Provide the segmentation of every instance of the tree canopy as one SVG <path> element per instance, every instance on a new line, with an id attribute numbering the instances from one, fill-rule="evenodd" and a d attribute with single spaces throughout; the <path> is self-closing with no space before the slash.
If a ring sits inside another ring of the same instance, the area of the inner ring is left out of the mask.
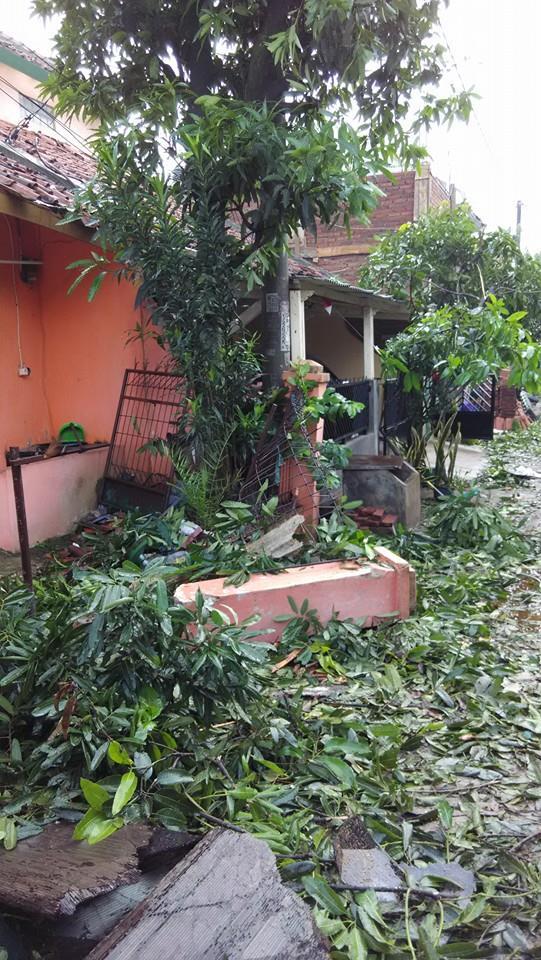
<path id="1" fill-rule="evenodd" d="M 205 343 L 223 344 L 241 285 L 275 281 L 279 297 L 265 297 L 264 304 L 279 300 L 287 318 L 287 272 L 281 255 L 300 226 L 313 228 L 317 219 L 329 224 L 339 214 L 367 219 L 380 193 L 369 175 L 386 170 L 390 161 L 411 162 L 423 154 L 414 135 L 422 125 L 469 112 L 470 96 L 465 91 L 446 99 L 433 92 L 445 69 L 443 50 L 436 37 L 440 0 L 109 0 L 75 4 L 72 0 L 33 0 L 37 13 L 61 15 L 55 69 L 45 87 L 62 113 L 76 113 L 101 120 L 96 145 L 98 168 L 95 181 L 78 202 L 99 223 L 99 236 L 110 257 L 140 283 L 140 296 L 148 296 L 174 356 L 194 373 L 189 378 L 193 390 L 206 390 L 208 362 L 198 356 Z M 287 346 L 275 361 L 281 340 L 283 312 L 267 312 L 265 330 L 279 335 L 265 350 L 272 382 L 278 383 Z M 218 291 L 226 284 L 225 308 L 204 290 Z M 198 269 L 179 269 L 187 256 L 194 256 Z M 205 231 L 212 220 L 212 245 L 205 240 Z M 195 323 L 185 323 L 187 303 Z M 232 228 L 241 242 L 230 242 Z M 186 331 L 194 333 L 188 350 Z M 173 228 L 174 218 L 185 225 Z"/>
<path id="2" fill-rule="evenodd" d="M 465 204 L 453 210 L 445 207 L 428 213 L 415 222 L 404 224 L 397 232 L 384 237 L 369 258 L 367 266 L 361 272 L 360 280 L 363 285 L 385 290 L 393 296 L 410 300 L 415 317 L 455 304 L 463 304 L 473 308 L 481 305 L 490 292 L 503 301 L 510 312 L 526 311 L 525 324 L 536 337 L 541 333 L 541 258 L 522 251 L 515 237 L 506 230 L 485 231 L 472 215 L 469 207 Z"/>
<path id="3" fill-rule="evenodd" d="M 283 104 L 290 119 L 301 113 L 306 118 L 340 103 L 342 110 L 355 109 L 363 136 L 375 157 L 393 160 L 397 150 L 409 158 L 419 152 L 408 135 L 410 123 L 414 128 L 453 115 L 457 108 L 469 110 L 469 96 L 464 91 L 452 98 L 438 98 L 435 91 L 444 71 L 444 51 L 435 34 L 441 0 L 241 0 L 95 0 L 91 3 L 75 3 L 71 0 L 34 0 L 35 11 L 44 16 L 58 13 L 62 19 L 56 42 L 55 72 L 46 86 L 58 98 L 60 109 L 99 118 L 123 116 L 164 82 L 174 84 L 181 109 L 190 110 L 200 96 L 213 95 L 247 103 Z"/>

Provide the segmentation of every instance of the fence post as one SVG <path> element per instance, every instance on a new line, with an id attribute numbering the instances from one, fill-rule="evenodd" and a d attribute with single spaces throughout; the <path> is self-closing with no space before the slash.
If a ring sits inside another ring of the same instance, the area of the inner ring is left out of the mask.
<path id="1" fill-rule="evenodd" d="M 319 518 L 320 492 L 317 488 L 317 484 L 308 463 L 294 458 L 289 458 L 281 465 L 280 476 L 280 495 L 291 494 L 296 500 L 298 510 L 304 515 L 306 523 L 310 525 L 317 525 Z M 310 364 L 310 369 L 306 376 L 306 380 L 312 385 L 308 395 L 321 398 L 325 392 L 330 378 L 329 374 L 323 371 L 322 365 L 313 361 L 305 361 Z M 324 419 L 308 423 L 308 432 L 310 443 L 314 445 L 322 441 L 324 433 Z M 288 369 L 281 375 L 290 395 L 295 390 L 293 379 L 297 375 L 295 369 Z"/>
<path id="2" fill-rule="evenodd" d="M 373 454 L 379 454 L 379 437 L 380 415 L 380 405 L 379 382 L 376 378 L 370 381 L 369 408 L 369 414 L 368 433 L 372 438 Z"/>

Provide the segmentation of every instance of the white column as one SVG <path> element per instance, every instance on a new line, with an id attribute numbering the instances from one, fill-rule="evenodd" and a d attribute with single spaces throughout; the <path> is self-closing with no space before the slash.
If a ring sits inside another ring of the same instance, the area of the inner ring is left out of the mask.
<path id="1" fill-rule="evenodd" d="M 305 297 L 300 289 L 290 289 L 289 295 L 290 307 L 290 326 L 291 358 L 292 362 L 306 359 L 305 317 L 304 301 Z"/>
<path id="2" fill-rule="evenodd" d="M 373 380 L 375 376 L 374 347 L 374 308 L 367 306 L 363 308 L 363 346 L 364 378 L 366 379 Z"/>

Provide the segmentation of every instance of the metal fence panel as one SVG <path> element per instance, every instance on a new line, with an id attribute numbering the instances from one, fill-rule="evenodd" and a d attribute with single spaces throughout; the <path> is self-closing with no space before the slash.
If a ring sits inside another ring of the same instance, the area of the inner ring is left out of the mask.
<path id="1" fill-rule="evenodd" d="M 366 434 L 369 428 L 370 417 L 369 419 L 372 381 L 364 379 L 341 380 L 335 379 L 328 384 L 347 400 L 360 402 L 364 404 L 364 408 L 352 418 L 345 416 L 339 416 L 335 421 L 325 420 L 324 438 L 342 442 L 350 439 L 354 436 Z"/>
<path id="2" fill-rule="evenodd" d="M 173 467 L 169 458 L 151 449 L 153 441 L 170 441 L 175 439 L 178 433 L 178 422 L 185 396 L 184 381 L 181 375 L 169 372 L 127 369 L 124 377 L 103 482 L 101 496 L 105 503 L 118 508 L 139 507 L 150 510 L 161 510 L 165 508 L 171 491 Z"/>

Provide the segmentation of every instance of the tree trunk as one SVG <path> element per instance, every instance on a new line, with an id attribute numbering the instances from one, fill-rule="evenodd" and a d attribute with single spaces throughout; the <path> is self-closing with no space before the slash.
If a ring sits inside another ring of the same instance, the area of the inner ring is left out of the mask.
<path id="1" fill-rule="evenodd" d="M 288 266 L 288 256 L 286 252 L 279 257 L 276 269 L 273 275 L 266 278 L 263 289 L 263 298 L 262 311 L 264 324 L 261 344 L 261 348 L 264 358 L 264 371 L 267 386 L 275 387 L 281 385 L 281 374 L 288 366 L 291 360 L 290 345 L 289 287 Z"/>

